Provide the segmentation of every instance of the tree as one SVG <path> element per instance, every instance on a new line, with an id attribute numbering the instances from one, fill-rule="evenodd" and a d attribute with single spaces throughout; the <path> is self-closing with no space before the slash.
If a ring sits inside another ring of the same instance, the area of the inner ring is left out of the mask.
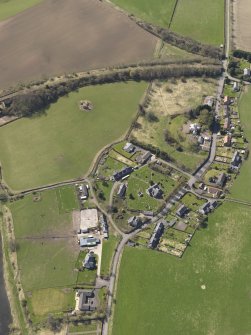
<path id="1" fill-rule="evenodd" d="M 158 122 L 159 120 L 157 116 L 152 112 L 148 112 L 147 114 L 146 112 L 146 119 L 150 122 Z"/>

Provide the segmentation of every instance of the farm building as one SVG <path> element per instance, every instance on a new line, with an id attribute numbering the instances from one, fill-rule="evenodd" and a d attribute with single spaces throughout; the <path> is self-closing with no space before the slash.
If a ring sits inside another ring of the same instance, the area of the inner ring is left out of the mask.
<path id="1" fill-rule="evenodd" d="M 83 200 L 89 199 L 88 198 L 89 194 L 87 186 L 84 184 L 79 186 L 80 199 Z"/>
<path id="2" fill-rule="evenodd" d="M 176 212 L 176 215 L 180 217 L 182 217 L 188 212 L 188 208 L 184 205 L 181 205 Z"/>
<path id="3" fill-rule="evenodd" d="M 204 137 L 203 136 L 199 136 L 198 139 L 198 143 L 201 145 L 203 145 L 204 141 Z"/>
<path id="4" fill-rule="evenodd" d="M 77 293 L 79 303 L 78 304 L 78 309 L 81 311 L 85 311 L 85 312 L 89 311 L 93 311 L 96 310 L 98 303 L 97 305 L 97 300 L 95 292 L 95 290 L 79 290 Z"/>
<path id="5" fill-rule="evenodd" d="M 250 76 L 250 72 L 251 74 L 250 69 L 246 68 L 245 68 L 244 67 L 243 74 L 245 76 Z"/>
<path id="6" fill-rule="evenodd" d="M 84 261 L 83 262 L 84 269 L 85 268 L 89 270 L 94 270 L 96 267 L 96 259 L 93 252 L 89 252 L 85 257 Z"/>
<path id="7" fill-rule="evenodd" d="M 96 238 L 92 237 L 88 237 L 88 238 L 81 237 L 79 241 L 79 242 L 80 247 L 93 247 L 100 243 L 100 240 Z"/>
<path id="8" fill-rule="evenodd" d="M 98 224 L 98 214 L 97 209 L 85 209 L 80 212 L 80 231 L 84 233 L 97 228 Z"/>
<path id="9" fill-rule="evenodd" d="M 135 146 L 131 143 L 127 142 L 125 146 L 124 145 L 123 150 L 129 153 L 133 153 L 135 150 Z"/>
<path id="10" fill-rule="evenodd" d="M 238 92 L 239 90 L 239 86 L 238 82 L 234 82 L 233 85 L 233 90 L 234 92 Z"/>
<path id="11" fill-rule="evenodd" d="M 158 199 L 162 198 L 163 192 L 159 186 L 158 184 L 155 184 L 153 185 L 146 190 L 147 194 L 152 197 Z"/>
<path id="12" fill-rule="evenodd" d="M 152 156 L 152 154 L 148 151 L 145 152 L 141 155 L 136 158 L 136 162 L 142 165 L 146 163 L 147 163 L 147 162 Z"/>
<path id="13" fill-rule="evenodd" d="M 122 179 L 123 179 L 131 174 L 134 170 L 132 167 L 127 167 L 122 170 L 118 172 L 114 173 L 113 177 L 112 178 L 113 180 L 118 181 Z"/>
<path id="14" fill-rule="evenodd" d="M 136 216 L 133 216 L 128 219 L 128 224 L 131 226 L 135 228 L 138 228 L 142 223 L 141 218 Z"/>
<path id="15" fill-rule="evenodd" d="M 108 226 L 106 219 L 106 218 L 102 213 L 99 218 L 100 225 L 105 239 L 108 239 L 109 235 Z"/>
<path id="16" fill-rule="evenodd" d="M 153 249 L 154 248 L 158 245 L 161 235 L 162 235 L 164 230 L 164 226 L 162 222 L 160 222 L 156 224 L 154 231 L 149 241 L 148 246 L 148 247 Z"/>
<path id="17" fill-rule="evenodd" d="M 208 96 L 206 97 L 205 98 L 203 104 L 212 108 L 214 103 L 214 97 L 212 96 Z"/>
<path id="18" fill-rule="evenodd" d="M 117 194 L 120 198 L 123 198 L 125 196 L 126 190 L 127 189 L 126 185 L 122 183 L 119 187 Z"/>

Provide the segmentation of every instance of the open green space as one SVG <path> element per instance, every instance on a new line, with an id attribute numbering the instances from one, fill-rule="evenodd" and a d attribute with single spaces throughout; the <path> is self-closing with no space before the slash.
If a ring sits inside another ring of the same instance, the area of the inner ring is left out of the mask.
<path id="1" fill-rule="evenodd" d="M 98 151 L 108 144 L 121 137 L 127 130 L 136 112 L 139 101 L 146 87 L 146 83 L 127 82 L 129 83 L 108 84 L 82 88 L 77 92 L 70 93 L 67 97 L 61 98 L 48 109 L 44 114 L 30 118 L 24 118 L 0 128 L 0 158 L 4 178 L 7 184 L 13 189 L 20 190 L 80 177 L 86 174 Z M 94 109 L 89 112 L 81 111 L 78 106 L 80 100 L 87 99 L 93 103 Z"/>
<path id="2" fill-rule="evenodd" d="M 110 235 L 108 240 L 103 240 L 102 245 L 102 249 L 101 268 L 100 272 L 101 276 L 109 277 L 108 276 L 110 275 L 110 271 L 112 259 L 114 254 L 114 251 L 119 240 L 118 237 L 115 236 L 110 234 Z"/>
<path id="3" fill-rule="evenodd" d="M 161 26 L 168 27 L 174 10 L 176 0 L 147 0 L 149 1 L 141 0 L 112 0 L 113 4 L 114 3 L 123 9 L 141 19 Z"/>
<path id="4" fill-rule="evenodd" d="M 24 11 L 24 10 L 37 4 L 41 2 L 43 0 L 0 0 L 0 21 L 4 20 L 10 17 L 15 15 L 20 12 Z"/>
<path id="5" fill-rule="evenodd" d="M 66 234 L 73 231 L 72 216 L 68 209 L 78 209 L 78 206 L 74 189 L 73 187 L 65 187 L 59 189 L 46 191 L 39 193 L 37 202 L 34 199 L 34 195 L 26 195 L 24 198 L 9 204 L 12 214 L 16 239 L 27 237 L 46 237 Z"/>
<path id="6" fill-rule="evenodd" d="M 197 40 L 201 42 L 214 45 L 219 46 L 224 43 L 224 0 L 213 0 L 209 1 L 205 0 L 179 0 L 176 9 L 172 22 L 170 29 L 182 35 L 188 36 Z"/>
<path id="7" fill-rule="evenodd" d="M 251 249 L 250 244 L 251 240 L 250 209 L 241 205 L 225 203 L 209 217 L 208 228 L 199 230 L 196 234 L 182 259 L 147 250 L 140 250 L 132 248 L 126 248 L 123 255 L 116 299 L 115 316 L 113 326 L 113 335 L 147 334 L 152 335 L 158 334 L 175 335 L 183 334 L 200 335 L 204 334 L 225 335 L 247 334 L 251 332 L 250 311 L 250 285 L 251 269 L 250 265 Z"/>
<path id="8" fill-rule="evenodd" d="M 181 200 L 182 203 L 191 210 L 193 211 L 197 211 L 199 208 L 199 207 L 203 205 L 206 201 L 197 197 L 193 194 L 191 193 L 187 193 Z"/>
<path id="9" fill-rule="evenodd" d="M 251 202 L 251 189 L 250 185 L 251 175 L 251 159 L 250 155 L 248 160 L 244 162 L 243 166 L 241 167 L 240 174 L 238 177 L 237 181 L 234 185 L 230 192 L 231 192 L 230 197 L 248 201 Z M 250 110 L 251 102 L 251 90 L 249 87 L 241 96 L 239 106 L 239 110 L 242 127 L 243 126 L 245 137 L 251 142 L 251 114 Z M 249 147 L 250 150 L 250 144 Z"/>

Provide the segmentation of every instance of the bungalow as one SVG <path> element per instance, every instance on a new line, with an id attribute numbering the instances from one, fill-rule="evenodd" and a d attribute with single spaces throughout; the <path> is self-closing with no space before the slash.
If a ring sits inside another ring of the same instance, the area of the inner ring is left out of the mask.
<path id="1" fill-rule="evenodd" d="M 250 76 L 250 69 L 246 68 L 244 68 L 243 73 L 244 76 Z"/>
<path id="2" fill-rule="evenodd" d="M 241 163 L 241 157 L 238 151 L 235 151 L 235 152 L 232 158 L 231 163 L 231 168 L 235 168 L 234 169 L 238 168 Z"/>
<path id="3" fill-rule="evenodd" d="M 81 247 L 93 247 L 100 243 L 100 240 L 96 238 L 92 237 L 88 237 L 88 238 L 81 237 L 79 241 L 80 248 Z"/>
<path id="4" fill-rule="evenodd" d="M 123 150 L 129 153 L 133 153 L 135 149 L 135 146 L 131 143 L 127 142 L 123 148 Z"/>
<path id="5" fill-rule="evenodd" d="M 120 198 L 123 198 L 125 195 L 127 187 L 126 186 L 123 182 L 120 186 L 118 191 L 117 194 Z"/>
<path id="6" fill-rule="evenodd" d="M 85 257 L 84 261 L 83 262 L 84 269 L 85 268 L 89 270 L 94 270 L 96 267 L 96 259 L 93 252 L 89 252 Z"/>
<path id="7" fill-rule="evenodd" d="M 136 162 L 142 165 L 147 163 L 147 162 L 152 156 L 151 152 L 147 151 L 145 152 L 141 155 L 140 155 L 136 158 Z"/>
<path id="8" fill-rule="evenodd" d="M 113 177 L 112 178 L 113 180 L 118 181 L 122 179 L 123 179 L 128 176 L 134 171 L 133 167 L 127 167 L 123 169 L 119 172 L 114 173 Z"/>
<path id="9" fill-rule="evenodd" d="M 222 173 L 218 176 L 216 184 L 221 187 L 223 187 L 226 181 L 227 177 L 225 173 Z"/>
<path id="10" fill-rule="evenodd" d="M 138 228 L 142 223 L 141 218 L 136 216 L 133 216 L 128 219 L 128 224 L 131 226 L 135 228 Z"/>
<path id="11" fill-rule="evenodd" d="M 164 230 L 164 226 L 162 222 L 160 222 L 156 224 L 154 231 L 149 241 L 148 246 L 148 247 L 153 249 L 154 248 L 158 245 L 161 235 L 162 235 Z"/>
<path id="12" fill-rule="evenodd" d="M 105 239 L 108 239 L 109 235 L 108 226 L 105 215 L 103 214 L 101 214 L 99 218 L 100 225 Z"/>
<path id="13" fill-rule="evenodd" d="M 211 195 L 212 195 L 213 198 L 219 198 L 222 193 L 222 191 L 216 188 L 212 187 L 208 187 L 207 192 Z"/>
<path id="14" fill-rule="evenodd" d="M 162 198 L 163 192 L 159 186 L 158 184 L 155 184 L 153 185 L 146 190 L 147 194 L 152 197 L 158 199 Z"/>
<path id="15" fill-rule="evenodd" d="M 204 204 L 199 208 L 199 213 L 205 215 L 206 215 L 210 212 L 211 208 L 211 204 L 212 203 L 208 202 Z"/>
<path id="16" fill-rule="evenodd" d="M 182 217 L 188 212 L 188 208 L 184 205 L 182 204 L 176 212 L 176 215 L 180 217 Z"/>
<path id="17" fill-rule="evenodd" d="M 226 135 L 223 140 L 223 142 L 224 146 L 229 147 L 231 146 L 231 136 L 230 135 Z"/>

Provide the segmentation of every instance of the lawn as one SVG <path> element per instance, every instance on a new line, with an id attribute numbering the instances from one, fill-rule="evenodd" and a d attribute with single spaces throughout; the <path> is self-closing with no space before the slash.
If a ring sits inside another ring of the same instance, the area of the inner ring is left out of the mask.
<path id="1" fill-rule="evenodd" d="M 149 1 L 141 0 L 112 0 L 112 2 L 119 6 L 131 14 L 133 14 L 137 17 L 141 19 L 161 26 L 168 27 L 174 10 L 176 0 L 147 0 Z"/>
<path id="2" fill-rule="evenodd" d="M 41 192 L 39 201 L 33 201 L 33 195 L 27 195 L 22 199 L 9 204 L 12 214 L 16 238 L 33 237 L 43 237 L 73 233 L 72 216 L 68 209 L 78 209 L 74 188 L 70 187 L 65 187 L 58 189 Z"/>
<path id="3" fill-rule="evenodd" d="M 197 211 L 201 205 L 202 206 L 205 202 L 206 201 L 197 197 L 193 194 L 191 193 L 187 193 L 181 200 L 182 203 L 191 210 L 193 211 Z"/>
<path id="4" fill-rule="evenodd" d="M 80 177 L 86 174 L 98 151 L 108 144 L 121 137 L 127 130 L 136 112 L 138 103 L 146 87 L 146 83 L 127 83 L 109 84 L 82 88 L 77 92 L 70 93 L 68 97 L 61 98 L 42 115 L 21 119 L 5 126 L 0 129 L 0 157 L 5 181 L 12 189 L 19 190 L 30 188 Z M 87 99 L 93 102 L 94 108 L 90 113 L 79 110 L 78 104 L 81 99 Z"/>
<path id="5" fill-rule="evenodd" d="M 236 198 L 247 201 L 251 202 L 251 196 L 250 185 L 249 181 L 251 180 L 251 159 L 250 155 L 248 161 L 245 161 L 240 171 L 240 175 L 238 177 L 237 181 L 234 185 L 231 191 L 230 197 Z M 239 109 L 241 122 L 242 126 L 243 126 L 245 135 L 250 142 L 251 140 L 251 115 L 250 111 L 251 101 L 251 89 L 249 88 L 246 92 L 242 94 L 239 105 Z M 250 150 L 250 145 L 249 148 Z"/>
<path id="6" fill-rule="evenodd" d="M 197 40 L 201 42 L 218 46 L 224 43 L 224 0 L 179 0 L 170 29 L 182 35 L 188 36 Z"/>
<path id="7" fill-rule="evenodd" d="M 141 250 L 127 247 L 123 255 L 116 299 L 115 316 L 113 326 L 113 335 L 147 334 L 152 335 L 158 334 L 175 335 L 183 334 L 192 335 L 205 335 L 209 334 L 224 335 L 249 334 L 251 330 L 250 284 L 251 272 L 250 262 L 251 252 L 251 227 L 249 223 L 251 212 L 249 208 L 234 204 L 223 204 L 209 219 L 208 228 L 198 231 L 192 241 L 192 246 L 188 248 L 182 259 L 148 250 Z"/>
<path id="8" fill-rule="evenodd" d="M 75 285 L 77 278 L 77 272 L 74 270 L 78 252 L 77 248 L 75 248 L 76 242 L 74 239 L 58 239 L 36 240 L 28 240 L 18 239 L 18 246 L 17 257 L 21 275 L 21 281 L 25 291 L 31 291 L 36 289 L 49 288 L 72 286 Z"/>
<path id="9" fill-rule="evenodd" d="M 24 11 L 24 10 L 37 4 L 41 2 L 43 0 L 0 0 L 0 21 L 4 20 L 10 17 L 15 15 L 20 12 Z"/>
<path id="10" fill-rule="evenodd" d="M 77 280 L 77 284 L 80 285 L 91 285 L 89 286 L 95 285 L 95 281 L 97 273 L 97 272 L 98 271 L 94 270 L 83 269 L 83 270 L 78 272 Z M 82 269 L 83 267 L 83 262 L 87 253 L 87 251 L 81 251 L 79 254 L 77 262 L 75 267 L 78 269 Z M 98 261 L 96 254 L 95 256 L 97 265 Z"/>
<path id="11" fill-rule="evenodd" d="M 101 268 L 101 276 L 108 276 L 110 275 L 110 271 L 111 263 L 114 253 L 115 248 L 118 243 L 118 238 L 115 236 L 110 234 L 109 239 L 107 240 L 103 240 L 102 249 Z"/>

